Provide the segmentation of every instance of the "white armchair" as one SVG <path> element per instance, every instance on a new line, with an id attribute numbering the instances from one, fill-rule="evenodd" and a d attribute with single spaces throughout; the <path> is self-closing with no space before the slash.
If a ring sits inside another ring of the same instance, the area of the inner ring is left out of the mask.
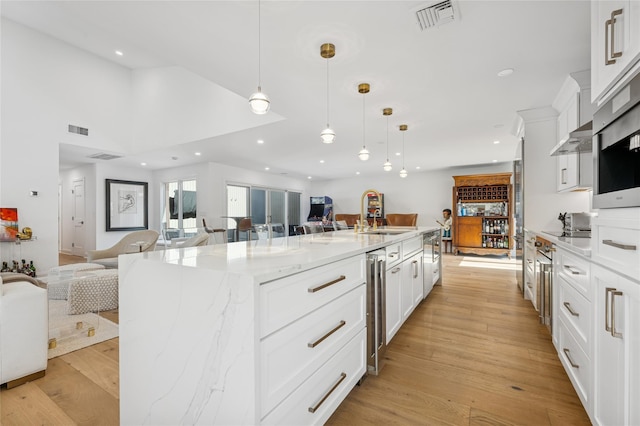
<path id="1" fill-rule="evenodd" d="M 103 250 L 91 250 L 87 252 L 87 262 L 100 264 L 108 268 L 118 268 L 118 255 L 136 252 L 154 251 L 159 235 L 158 231 L 152 230 L 141 230 L 132 232 L 124 236 L 121 240 L 111 247 Z"/>
<path id="2" fill-rule="evenodd" d="M 30 277 L 16 277 L 17 274 L 4 275 L 6 283 L 2 281 L 4 276 L 0 276 L 0 384 L 7 384 L 7 388 L 11 388 L 43 376 L 47 367 L 48 335 L 48 310 L 47 291 L 30 282 Z"/>

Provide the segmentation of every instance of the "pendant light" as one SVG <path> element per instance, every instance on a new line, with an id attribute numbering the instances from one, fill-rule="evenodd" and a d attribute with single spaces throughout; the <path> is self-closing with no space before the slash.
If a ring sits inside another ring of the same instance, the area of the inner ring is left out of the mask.
<path id="1" fill-rule="evenodd" d="M 258 85 L 257 92 L 253 93 L 249 99 L 250 106 L 253 113 L 261 115 L 267 113 L 270 107 L 270 103 L 269 99 L 266 94 L 261 91 L 261 39 L 260 35 L 261 31 L 261 15 L 260 0 L 258 0 Z"/>
<path id="2" fill-rule="evenodd" d="M 329 121 L 329 59 L 335 57 L 335 46 L 330 43 L 325 43 L 321 45 L 320 51 L 321 57 L 327 59 L 327 101 L 327 125 L 325 129 L 321 132 L 321 136 L 322 142 L 326 144 L 330 144 L 334 142 L 335 136 L 335 132 L 330 128 Z"/>
<path id="3" fill-rule="evenodd" d="M 358 155 L 361 161 L 367 161 L 369 158 L 369 151 L 366 149 L 365 140 L 365 94 L 369 93 L 370 89 L 370 85 L 367 83 L 361 83 L 358 87 L 358 92 L 363 94 L 363 146 Z"/>
<path id="4" fill-rule="evenodd" d="M 399 126 L 399 130 L 403 132 L 402 153 L 402 169 L 398 175 L 402 178 L 406 178 L 408 174 L 406 170 L 404 165 L 405 153 L 404 137 L 404 133 L 408 128 L 407 124 L 403 124 Z"/>
<path id="5" fill-rule="evenodd" d="M 392 170 L 392 165 L 390 161 L 389 160 L 389 116 L 392 115 L 392 108 L 387 108 L 383 109 L 383 115 L 387 117 L 387 129 L 386 148 L 387 154 L 386 161 L 383 165 L 383 169 L 387 172 Z"/>

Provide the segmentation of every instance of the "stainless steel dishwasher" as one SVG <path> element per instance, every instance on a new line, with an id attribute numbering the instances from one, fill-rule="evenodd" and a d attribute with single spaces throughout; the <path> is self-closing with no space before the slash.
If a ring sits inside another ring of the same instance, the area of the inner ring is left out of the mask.
<path id="1" fill-rule="evenodd" d="M 441 230 L 437 229 L 423 234 L 423 298 L 427 297 L 433 286 L 441 283 L 442 269 L 441 249 L 442 243 Z"/>

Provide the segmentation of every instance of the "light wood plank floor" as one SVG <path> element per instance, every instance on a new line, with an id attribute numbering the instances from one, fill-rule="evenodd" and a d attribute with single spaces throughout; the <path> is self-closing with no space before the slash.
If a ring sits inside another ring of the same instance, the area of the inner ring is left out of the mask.
<path id="1" fill-rule="evenodd" d="M 328 425 L 589 425 L 589 420 L 559 361 L 546 328 L 538 324 L 537 316 L 529 301 L 524 301 L 517 290 L 514 273 L 507 260 L 488 257 L 444 255 L 444 281 L 414 312 L 389 345 L 385 367 L 378 377 L 370 376 L 360 386 L 356 386 L 329 421 Z M 42 424 L 57 425 L 114 425 L 118 423 L 118 339 L 114 339 L 51 360 L 45 377 L 10 390 L 2 389 L 0 393 L 0 422 L 4 425 Z"/>

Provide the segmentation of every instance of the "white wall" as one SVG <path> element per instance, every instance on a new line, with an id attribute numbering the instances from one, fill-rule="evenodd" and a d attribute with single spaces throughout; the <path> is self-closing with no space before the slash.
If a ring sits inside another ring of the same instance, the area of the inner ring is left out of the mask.
<path id="1" fill-rule="evenodd" d="M 358 176 L 347 179 L 313 182 L 311 186 L 312 196 L 320 196 L 325 195 L 333 198 L 334 208 L 334 214 L 343 213 L 351 214 L 360 213 L 360 201 L 362 193 L 369 189 L 374 189 L 384 194 L 384 207 L 385 215 L 391 213 L 418 213 L 417 226 L 438 226 L 435 221 L 442 219 L 442 209 L 447 208 L 453 209 L 452 202 L 452 190 L 454 183 L 452 176 L 459 175 L 512 172 L 513 163 L 501 163 L 483 166 L 460 167 L 418 172 L 410 171 L 408 176 L 403 179 L 398 176 L 398 171 L 384 172 L 381 167 L 380 173 L 374 176 Z M 303 205 L 303 215 L 307 215 L 309 211 L 308 198 Z"/>
<path id="2" fill-rule="evenodd" d="M 548 154 L 556 143 L 556 122 L 557 112 L 550 107 L 518 112 L 524 121 L 524 224 L 526 229 L 540 232 L 544 230 L 562 230 L 562 224 L 557 218 L 559 213 L 570 212 L 591 212 L 591 191 L 557 193 L 556 189 L 557 175 L 556 157 L 552 157 Z"/>
<path id="3" fill-rule="evenodd" d="M 0 172 L 2 185 L 0 202 L 2 206 L 19 208 L 19 227 L 30 226 L 38 241 L 22 244 L 22 257 L 33 260 L 39 270 L 44 271 L 58 264 L 58 147 L 60 143 L 70 143 L 99 149 L 122 150 L 130 143 L 131 127 L 130 123 L 131 87 L 130 73 L 127 69 L 3 18 L 2 23 L 2 116 Z M 69 123 L 89 128 L 89 137 L 67 133 Z M 2 244 L 3 259 L 14 253 L 7 253 L 6 244 Z M 30 190 L 38 190 L 38 197 L 29 197 Z"/>

